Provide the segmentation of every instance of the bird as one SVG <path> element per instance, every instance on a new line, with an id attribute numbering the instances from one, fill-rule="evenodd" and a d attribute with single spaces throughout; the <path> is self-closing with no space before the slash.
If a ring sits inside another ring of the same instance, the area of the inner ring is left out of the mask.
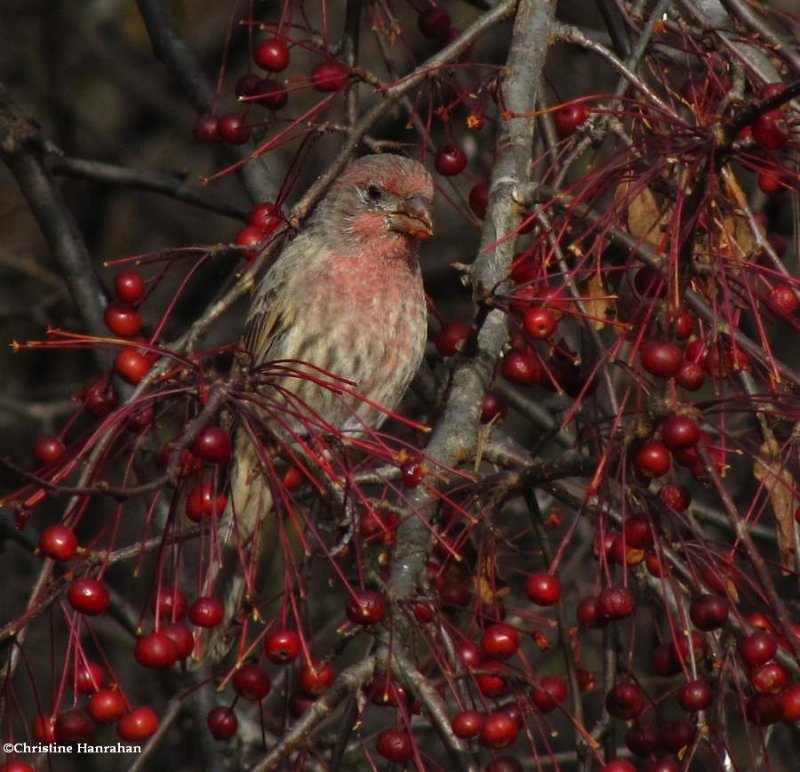
<path id="1" fill-rule="evenodd" d="M 375 430 L 400 403 L 422 361 L 427 337 L 427 305 L 418 255 L 419 243 L 433 235 L 434 180 L 421 163 L 400 155 L 385 153 L 360 157 L 343 170 L 296 235 L 283 249 L 256 287 L 245 322 L 241 347 L 250 372 L 264 372 L 251 402 L 249 430 L 240 425 L 234 432 L 234 452 L 225 525 L 220 537 L 227 560 L 239 561 L 274 512 L 264 447 L 258 448 L 262 434 L 251 426 L 261 423 L 265 435 L 285 444 L 315 426 L 330 427 L 346 435 Z M 227 591 L 226 610 L 229 617 L 242 604 L 246 582 L 240 574 Z M 261 540 L 267 548 L 280 551 L 275 539 Z M 350 382 L 354 388 L 342 389 L 340 379 Z"/>

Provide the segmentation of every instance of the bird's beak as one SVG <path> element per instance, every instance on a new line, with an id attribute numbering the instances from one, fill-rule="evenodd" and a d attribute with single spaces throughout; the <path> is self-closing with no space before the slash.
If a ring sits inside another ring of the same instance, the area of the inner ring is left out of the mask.
<path id="1" fill-rule="evenodd" d="M 422 197 L 414 196 L 405 200 L 398 210 L 389 213 L 388 221 L 390 230 L 408 235 L 414 238 L 426 239 L 432 236 L 434 232 L 431 212 L 429 204 Z"/>

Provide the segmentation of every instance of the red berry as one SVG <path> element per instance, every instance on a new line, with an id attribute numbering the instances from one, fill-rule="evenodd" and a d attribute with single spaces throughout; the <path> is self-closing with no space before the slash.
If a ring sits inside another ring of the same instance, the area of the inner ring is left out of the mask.
<path id="1" fill-rule="evenodd" d="M 231 708 L 225 707 L 216 707 L 210 711 L 207 717 L 207 724 L 212 735 L 216 739 L 222 741 L 230 739 L 238 731 L 238 721 L 235 714 Z"/>
<path id="2" fill-rule="evenodd" d="M 743 661 L 749 666 L 754 667 L 765 663 L 772 659 L 776 654 L 778 646 L 776 638 L 767 632 L 760 631 L 756 631 L 739 641 L 738 648 Z"/>
<path id="3" fill-rule="evenodd" d="M 645 343 L 640 349 L 640 360 L 643 368 L 652 375 L 662 378 L 671 378 L 678 373 L 683 363 L 683 355 L 680 348 L 675 344 L 652 340 Z"/>
<path id="4" fill-rule="evenodd" d="M 645 559 L 645 552 L 641 549 L 629 543 L 624 539 L 622 534 L 616 534 L 613 539 L 610 547 L 608 551 L 608 556 L 611 561 L 619 565 L 637 565 Z"/>
<path id="5" fill-rule="evenodd" d="M 480 734 L 480 741 L 485 747 L 493 749 L 505 748 L 513 743 L 519 732 L 519 728 L 513 717 L 508 712 L 500 711 L 499 712 L 491 713 L 486 716 Z"/>
<path id="6" fill-rule="evenodd" d="M 481 640 L 481 647 L 488 657 L 495 659 L 508 659 L 518 651 L 520 644 L 518 631 L 509 625 L 501 623 L 491 625 L 484 630 Z"/>
<path id="7" fill-rule="evenodd" d="M 222 494 L 215 495 L 214 487 L 209 483 L 204 483 L 192 489 L 186 498 L 185 511 L 188 518 L 195 522 L 220 517 L 224 513 L 226 505 L 226 497 Z"/>
<path id="8" fill-rule="evenodd" d="M 257 93 L 258 86 L 261 80 L 260 76 L 254 73 L 248 73 L 241 76 L 236 82 L 234 91 L 237 97 L 249 97 Z"/>
<path id="9" fill-rule="evenodd" d="M 280 72 L 288 67 L 290 56 L 288 47 L 284 41 L 277 38 L 268 38 L 257 41 L 254 45 L 253 50 L 253 57 L 256 64 L 263 69 L 273 72 Z"/>
<path id="10" fill-rule="evenodd" d="M 591 596 L 583 599 L 579 603 L 576 610 L 577 620 L 581 626 L 591 629 L 596 629 L 602 627 L 606 624 L 607 620 L 603 612 L 600 607 L 598 597 Z"/>
<path id="11" fill-rule="evenodd" d="M 585 106 L 581 103 L 572 103 L 564 106 L 555 112 L 554 117 L 555 126 L 559 137 L 564 138 L 571 136 L 578 128 L 584 124 L 588 116 L 588 112 Z"/>
<path id="12" fill-rule="evenodd" d="M 219 117 L 219 133 L 222 139 L 230 144 L 238 145 L 246 143 L 250 138 L 251 134 L 251 130 L 246 121 L 244 114 L 238 113 L 229 113 Z"/>
<path id="13" fill-rule="evenodd" d="M 454 321 L 444 325 L 434 338 L 434 343 L 439 353 L 443 356 L 452 356 L 460 351 L 472 331 L 472 323 L 467 321 Z"/>
<path id="14" fill-rule="evenodd" d="M 561 596 L 561 586 L 560 581 L 557 576 L 547 573 L 542 572 L 529 575 L 525 581 L 524 590 L 528 598 L 534 603 L 544 606 L 550 606 L 556 604 L 559 600 Z"/>
<path id="15" fill-rule="evenodd" d="M 450 15 L 447 10 L 439 6 L 434 6 L 426 9 L 419 14 L 417 22 L 420 33 L 426 38 L 438 41 L 444 40 L 450 32 L 451 28 L 451 20 Z"/>
<path id="16" fill-rule="evenodd" d="M 479 668 L 482 664 L 484 660 L 482 651 L 479 647 L 470 641 L 464 641 L 456 647 L 456 655 L 460 664 L 465 668 L 469 670 Z"/>
<path id="17" fill-rule="evenodd" d="M 541 713 L 548 713 L 555 709 L 559 704 L 565 700 L 568 694 L 568 687 L 566 681 L 562 678 L 558 676 L 544 676 L 540 680 L 538 685 L 534 687 L 531 696 L 533 703 Z"/>
<path id="18" fill-rule="evenodd" d="M 264 653 L 269 660 L 277 665 L 286 665 L 296 660 L 302 650 L 302 643 L 299 636 L 294 630 L 284 629 L 270 633 L 264 643 Z"/>
<path id="19" fill-rule="evenodd" d="M 780 175 L 772 171 L 762 171 L 758 176 L 758 186 L 761 191 L 768 195 L 772 195 L 778 192 L 782 188 Z"/>
<path id="20" fill-rule="evenodd" d="M 658 578 L 662 578 L 668 574 L 667 565 L 657 553 L 649 552 L 645 556 L 645 566 L 650 575 Z"/>
<path id="21" fill-rule="evenodd" d="M 206 426 L 196 437 L 192 446 L 192 452 L 198 457 L 212 463 L 224 463 L 229 460 L 232 449 L 230 434 L 220 426 Z"/>
<path id="22" fill-rule="evenodd" d="M 525 314 L 523 321 L 523 328 L 527 335 L 537 340 L 545 340 L 550 338 L 556 330 L 557 326 L 557 322 L 553 312 L 549 309 L 540 307 L 528 310 Z"/>
<path id="23" fill-rule="evenodd" d="M 156 631 L 141 636 L 136 642 L 134 652 L 135 658 L 140 665 L 151 668 L 169 667 L 177 661 L 177 648 L 173 640 L 162 632 Z"/>
<path id="24" fill-rule="evenodd" d="M 104 312 L 104 321 L 109 330 L 116 335 L 123 337 L 134 337 L 140 333 L 142 326 L 142 318 L 138 311 L 130 305 L 118 302 L 111 302 L 106 308 Z"/>
<path id="25" fill-rule="evenodd" d="M 329 663 L 313 661 L 302 666 L 299 671 L 298 676 L 298 683 L 303 692 L 312 697 L 316 697 L 323 693 L 333 682 L 335 675 L 334 667 Z"/>
<path id="26" fill-rule="evenodd" d="M 253 205 L 249 211 L 247 221 L 249 225 L 258 228 L 265 234 L 270 234 L 279 228 L 284 221 L 282 211 L 278 205 L 270 202 L 261 202 Z"/>
<path id="27" fill-rule="evenodd" d="M 36 740 L 42 743 L 50 743 L 56 741 L 55 728 L 55 716 L 44 714 L 40 714 L 35 717 L 33 724 L 33 733 Z"/>
<path id="28" fill-rule="evenodd" d="M 359 533 L 364 540 L 371 543 L 380 541 L 387 545 L 394 544 L 399 517 L 395 512 L 383 512 L 371 509 L 360 518 L 358 528 Z"/>
<path id="29" fill-rule="evenodd" d="M 800 683 L 789 687 L 783 692 L 783 720 L 790 722 L 795 722 L 800 721 Z"/>
<path id="30" fill-rule="evenodd" d="M 380 623 L 386 616 L 386 600 L 382 593 L 372 590 L 365 590 L 356 593 L 349 598 L 346 607 L 346 615 L 351 622 L 365 626 L 369 626 Z"/>
<path id="31" fill-rule="evenodd" d="M 771 289 L 767 301 L 769 306 L 775 313 L 788 315 L 795 311 L 800 305 L 800 297 L 796 291 L 788 284 L 779 284 Z"/>
<path id="32" fill-rule="evenodd" d="M 0 765 L 0 772 L 36 772 L 35 768 L 31 765 L 17 759 L 9 759 L 1 764 Z"/>
<path id="33" fill-rule="evenodd" d="M 752 136 L 756 143 L 765 149 L 778 150 L 784 147 L 789 139 L 789 129 L 781 110 L 772 110 L 759 116 L 752 124 Z"/>
<path id="34" fill-rule="evenodd" d="M 639 549 L 643 549 L 651 546 L 654 540 L 653 531 L 649 519 L 644 515 L 632 515 L 626 519 L 623 528 L 624 539 L 627 546 Z"/>
<path id="35" fill-rule="evenodd" d="M 101 689 L 93 694 L 89 699 L 88 706 L 88 712 L 90 716 L 96 723 L 105 724 L 113 723 L 123 715 L 126 709 L 125 700 L 118 691 L 110 689 Z"/>
<path id="36" fill-rule="evenodd" d="M 684 486 L 672 484 L 666 484 L 659 490 L 659 497 L 665 506 L 680 512 L 687 510 L 691 502 L 691 494 Z"/>
<path id="37" fill-rule="evenodd" d="M 502 361 L 501 370 L 503 377 L 510 382 L 528 386 L 536 384 L 540 380 L 542 373 L 542 368 L 535 353 L 529 349 L 522 351 L 510 351 L 505 354 Z"/>
<path id="38" fill-rule="evenodd" d="M 185 595 L 176 587 L 162 587 L 153 600 L 151 607 L 154 614 L 169 621 L 177 621 L 185 617 L 188 609 L 188 602 Z"/>
<path id="39" fill-rule="evenodd" d="M 482 400 L 480 420 L 484 423 L 488 423 L 494 420 L 499 420 L 505 417 L 507 411 L 507 407 L 504 398 L 497 392 L 490 390 L 485 393 Z"/>
<path id="40" fill-rule="evenodd" d="M 235 691 L 241 696 L 246 699 L 254 701 L 258 701 L 267 696 L 271 688 L 271 683 L 268 675 L 262 668 L 255 664 L 247 665 L 236 671 L 232 680 L 232 684 Z"/>
<path id="41" fill-rule="evenodd" d="M 250 262 L 256 258 L 261 247 L 266 243 L 267 237 L 265 232 L 260 228 L 250 225 L 241 228 L 237 233 L 234 242 L 237 246 L 245 248 L 240 250 L 240 254 L 243 259 Z"/>
<path id="42" fill-rule="evenodd" d="M 761 95 L 761 100 L 766 100 L 776 96 L 784 91 L 786 87 L 783 82 L 777 81 L 779 82 L 773 82 L 765 85 Z M 786 110 L 786 105 L 784 104 L 775 109 Z"/>
<path id="43" fill-rule="evenodd" d="M 465 169 L 467 162 L 467 158 L 465 152 L 459 147 L 455 145 L 450 144 L 440 147 L 436 154 L 434 163 L 437 170 L 440 174 L 447 176 L 454 176 L 459 174 Z"/>
<path id="44" fill-rule="evenodd" d="M 72 530 L 60 524 L 56 524 L 45 529 L 40 535 L 38 546 L 42 555 L 53 560 L 64 561 L 70 560 L 76 554 L 78 546 L 77 538 Z"/>
<path id="45" fill-rule="evenodd" d="M 102 417 L 109 414 L 116 406 L 118 402 L 118 398 L 116 390 L 105 376 L 87 385 L 80 395 L 81 400 L 89 412 L 98 417 Z"/>
<path id="46" fill-rule="evenodd" d="M 401 465 L 401 477 L 404 487 L 411 489 L 418 487 L 422 482 L 427 472 L 424 464 L 416 461 L 407 461 Z"/>
<path id="47" fill-rule="evenodd" d="M 441 602 L 446 606 L 453 606 L 461 608 L 465 608 L 471 602 L 471 589 L 469 584 L 464 580 L 457 577 L 452 577 L 439 583 L 437 588 Z"/>
<path id="48" fill-rule="evenodd" d="M 605 702 L 608 711 L 612 716 L 626 720 L 634 718 L 641 714 L 647 704 L 644 692 L 637 684 L 625 682 L 616 684 L 607 695 Z"/>
<path id="49" fill-rule="evenodd" d="M 33 452 L 40 464 L 47 465 L 56 463 L 62 459 L 66 453 L 66 449 L 62 441 L 56 435 L 44 435 L 37 438 L 34 443 Z"/>
<path id="50" fill-rule="evenodd" d="M 469 194 L 469 205 L 474 214 L 480 219 L 484 219 L 488 205 L 489 189 L 488 182 L 483 181 L 474 185 Z"/>
<path id="51" fill-rule="evenodd" d="M 728 601 L 723 597 L 719 595 L 708 594 L 695 599 L 690 605 L 690 619 L 699 630 L 708 631 L 722 627 L 728 619 L 730 608 Z"/>
<path id="52" fill-rule="evenodd" d="M 376 742 L 376 749 L 380 755 L 392 762 L 399 763 L 404 763 L 410 760 L 413 755 L 413 741 L 410 734 L 404 730 L 396 729 L 387 729 L 378 734 Z"/>
<path id="53" fill-rule="evenodd" d="M 631 751 L 637 756 L 646 757 L 650 756 L 658 751 L 662 744 L 662 735 L 660 729 L 656 726 L 652 724 L 638 724 L 630 727 L 626 734 L 626 744 Z"/>
<path id="54" fill-rule="evenodd" d="M 151 360 L 139 351 L 132 348 L 124 348 L 117 355 L 115 359 L 114 366 L 115 372 L 126 381 L 132 384 L 137 384 L 146 376 L 151 367 Z"/>
<path id="55" fill-rule="evenodd" d="M 632 593 L 628 588 L 622 587 L 612 587 L 602 591 L 598 597 L 598 604 L 600 612 L 609 619 L 620 619 L 628 616 L 634 611 L 635 603 Z"/>
<path id="56" fill-rule="evenodd" d="M 679 340 L 685 340 L 689 338 L 693 330 L 695 319 L 689 312 L 683 309 L 678 309 L 672 322 L 674 335 Z"/>
<path id="57" fill-rule="evenodd" d="M 702 679 L 697 679 L 688 682 L 681 687 L 677 695 L 678 702 L 683 709 L 688 711 L 695 712 L 707 709 L 711 704 L 713 695 L 712 690 L 708 682 Z"/>
<path id="58" fill-rule="evenodd" d="M 752 669 L 749 674 L 749 678 L 755 690 L 760 693 L 769 694 L 777 694 L 783 691 L 788 684 L 790 679 L 789 672 L 781 665 L 777 662 L 769 661 Z"/>
<path id="59" fill-rule="evenodd" d="M 208 143 L 219 143 L 222 139 L 219 126 L 219 120 L 218 116 L 210 114 L 199 115 L 194 124 L 194 135 L 197 140 Z"/>
<path id="60" fill-rule="evenodd" d="M 75 741 L 86 741 L 92 737 L 94 730 L 94 724 L 86 711 L 77 708 L 62 712 L 57 716 L 54 727 L 55 734 L 57 741 L 69 743 Z"/>
<path id="61" fill-rule="evenodd" d="M 110 602 L 110 597 L 108 591 L 100 580 L 92 578 L 80 578 L 75 580 L 70 584 L 67 594 L 68 601 L 79 613 L 89 616 L 101 614 L 107 609 Z"/>
<path id="62" fill-rule="evenodd" d="M 748 624 L 757 629 L 771 634 L 775 634 L 776 630 L 774 625 L 770 619 L 760 612 L 756 612 L 748 615 L 747 620 Z M 722 585 L 719 590 L 724 593 L 728 590 Z"/>
<path id="63" fill-rule="evenodd" d="M 700 429 L 696 422 L 687 416 L 681 415 L 670 415 L 661 425 L 662 442 L 671 451 L 695 445 L 700 439 L 701 434 Z"/>
<path id="64" fill-rule="evenodd" d="M 617 759 L 606 764 L 601 768 L 601 772 L 636 772 L 636 766 L 632 763 L 623 759 Z"/>
<path id="65" fill-rule="evenodd" d="M 279 82 L 273 78 L 260 78 L 254 86 L 250 101 L 254 102 L 270 110 L 275 111 L 279 110 L 287 104 L 289 95 L 287 89 Z"/>
<path id="66" fill-rule="evenodd" d="M 451 720 L 451 726 L 455 735 L 462 739 L 468 739 L 476 737 L 480 734 L 483 724 L 483 717 L 477 710 L 464 710 L 455 715 Z"/>
<path id="67" fill-rule="evenodd" d="M 98 662 L 88 661 L 75 668 L 74 678 L 75 689 L 77 693 L 90 693 L 99 690 L 103 685 L 106 676 L 104 668 Z"/>
<path id="68" fill-rule="evenodd" d="M 374 679 L 365 689 L 365 693 L 372 703 L 379 706 L 391 705 L 396 707 L 407 704 L 408 694 L 403 686 L 395 682 L 384 673 L 376 675 Z"/>
<path id="69" fill-rule="evenodd" d="M 705 372 L 700 364 L 691 362 L 684 362 L 675 377 L 676 382 L 688 391 L 696 391 L 702 387 L 705 379 Z"/>
<path id="70" fill-rule="evenodd" d="M 194 647 L 194 642 L 191 630 L 186 625 L 179 623 L 162 624 L 160 629 L 163 634 L 170 638 L 175 646 L 176 656 L 176 661 L 184 659 L 190 655 Z"/>
<path id="71" fill-rule="evenodd" d="M 478 666 L 481 670 L 486 672 L 475 675 L 475 682 L 480 692 L 483 696 L 493 698 L 500 697 L 507 693 L 510 686 L 506 679 L 508 668 L 504 663 L 497 661 L 491 661 Z"/>
<path id="72" fill-rule="evenodd" d="M 663 444 L 651 441 L 642 445 L 635 457 L 635 466 L 638 473 L 645 479 L 651 479 L 660 477 L 666 474 L 670 468 L 670 455 L 668 450 Z"/>
<path id="73" fill-rule="evenodd" d="M 335 92 L 344 89 L 347 85 L 350 73 L 348 68 L 341 62 L 334 60 L 326 60 L 316 65 L 313 69 L 310 77 L 312 86 L 317 90 L 321 92 Z"/>
<path id="74" fill-rule="evenodd" d="M 222 601 L 216 598 L 209 596 L 199 596 L 190 606 L 188 612 L 188 619 L 196 626 L 206 628 L 211 628 L 217 626 L 223 621 L 224 615 L 224 605 Z"/>
<path id="75" fill-rule="evenodd" d="M 127 741 L 134 741 L 143 740 L 155 733 L 159 725 L 159 721 L 157 716 L 153 710 L 146 706 L 140 706 L 132 710 L 120 718 L 117 727 L 117 732 L 121 739 Z"/>

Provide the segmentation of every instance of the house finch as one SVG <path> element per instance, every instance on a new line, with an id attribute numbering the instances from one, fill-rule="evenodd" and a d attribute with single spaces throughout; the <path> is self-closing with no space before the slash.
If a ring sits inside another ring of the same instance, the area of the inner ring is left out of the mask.
<path id="1" fill-rule="evenodd" d="M 243 342 L 253 368 L 285 359 L 284 370 L 265 366 L 263 384 L 256 387 L 255 413 L 268 434 L 285 442 L 319 421 L 345 433 L 379 426 L 386 416 L 372 402 L 391 410 L 398 405 L 423 357 L 427 328 L 426 302 L 417 255 L 419 240 L 432 236 L 433 181 L 427 171 L 418 162 L 388 153 L 357 159 L 342 173 L 296 237 L 284 249 L 258 286 L 246 321 Z M 264 466 L 254 443 L 255 434 L 238 427 L 227 520 L 221 541 L 245 549 L 270 515 L 272 501 Z M 325 384 L 325 373 L 353 382 L 367 400 Z M 228 593 L 228 606 L 240 605 L 242 581 Z"/>

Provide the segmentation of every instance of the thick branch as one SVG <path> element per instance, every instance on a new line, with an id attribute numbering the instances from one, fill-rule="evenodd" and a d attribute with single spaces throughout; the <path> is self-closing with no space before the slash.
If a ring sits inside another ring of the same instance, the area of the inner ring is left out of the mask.
<path id="1" fill-rule="evenodd" d="M 110 185 L 132 187 L 163 194 L 172 198 L 238 219 L 245 220 L 247 213 L 246 208 L 237 206 L 229 202 L 227 197 L 220 196 L 186 182 L 185 176 L 147 170 L 138 170 L 90 160 L 73 158 L 57 155 L 50 155 L 47 159 L 47 166 L 57 174 L 81 178 Z"/>
<path id="2" fill-rule="evenodd" d="M 60 270 L 87 331 L 95 335 L 107 335 L 107 329 L 102 317 L 106 302 L 102 287 L 96 274 L 87 247 L 59 189 L 42 160 L 42 143 L 38 128 L 17 109 L 8 91 L 0 83 L 0 154 L 14 175 L 59 265 Z"/>
<path id="3" fill-rule="evenodd" d="M 191 50 L 178 33 L 172 14 L 164 0 L 137 0 L 137 4 L 152 44 L 155 55 L 164 65 L 176 81 L 198 113 L 213 112 L 215 99 L 214 88 Z M 279 187 L 277 176 L 269 174 L 262 158 L 240 165 L 239 170 L 244 185 L 253 200 L 275 201 Z M 248 159 L 254 156 L 255 146 L 249 142 L 234 148 L 229 148 L 229 152 L 234 153 L 237 160 Z"/>
<path id="4" fill-rule="evenodd" d="M 513 238 L 493 247 L 500 235 L 514 231 L 521 222 L 522 211 L 513 201 L 512 195 L 516 185 L 527 181 L 535 118 L 527 117 L 504 121 L 498 141 L 497 157 L 491 180 L 491 195 L 483 232 L 481 253 L 473 269 L 475 291 L 479 300 L 505 278 L 511 263 L 514 250 Z M 458 464 L 471 455 L 476 442 L 481 400 L 496 360 L 506 340 L 506 318 L 497 310 L 488 315 L 479 336 L 477 355 L 461 364 L 455 371 L 444 413 L 427 449 L 428 457 L 447 466 Z M 503 105 L 514 114 L 524 114 L 534 101 L 545 60 L 556 4 L 550 0 L 523 0 L 518 7 L 502 91 Z M 396 597 L 407 598 L 413 594 L 423 571 L 429 543 L 429 532 L 425 519 L 435 499 L 427 489 L 418 489 L 409 504 L 419 517 L 409 518 L 400 526 L 389 585 Z"/>

